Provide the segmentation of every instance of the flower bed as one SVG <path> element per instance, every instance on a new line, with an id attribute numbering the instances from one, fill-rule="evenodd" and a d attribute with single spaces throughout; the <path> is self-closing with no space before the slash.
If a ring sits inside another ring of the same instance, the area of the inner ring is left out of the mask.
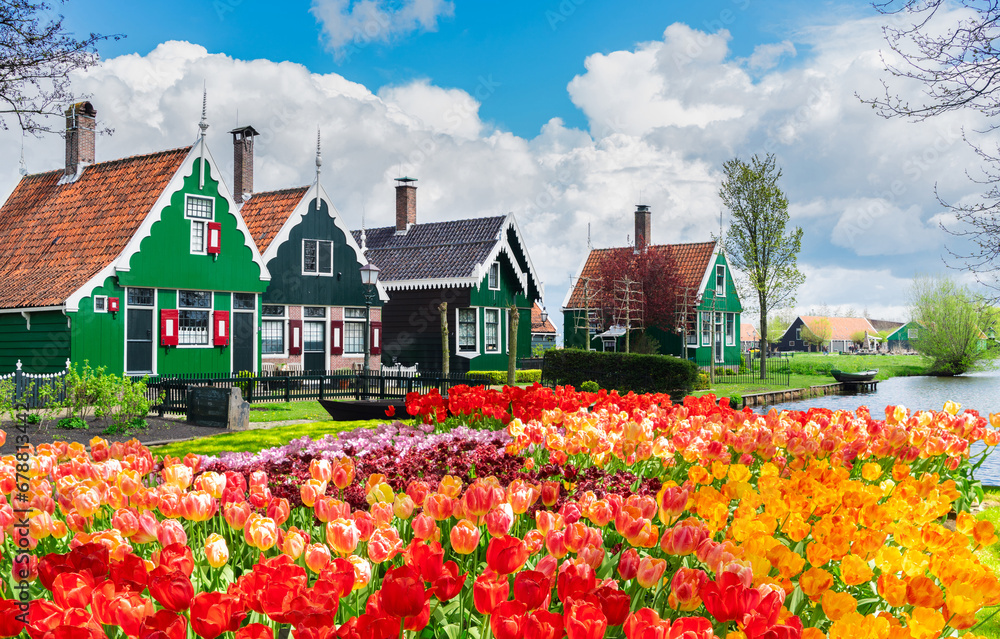
<path id="1" fill-rule="evenodd" d="M 13 576 L 0 601 L 0 636 L 179 639 L 186 636 L 261 639 L 286 626 L 298 637 L 652 638 L 811 639 L 868 636 L 880 639 L 923 639 L 970 634 L 980 610 L 1000 604 L 1000 581 L 976 556 L 975 549 L 998 541 L 992 526 L 966 512 L 979 487 L 971 478 L 970 445 L 982 441 L 990 450 L 1000 439 L 1000 416 L 985 418 L 951 404 L 938 412 L 911 413 L 898 406 L 877 420 L 862 409 L 855 412 L 806 411 L 756 415 L 704 397 L 672 405 L 666 397 L 535 389 L 453 390 L 447 402 L 435 395 L 409 397 L 408 410 L 430 423 L 421 429 L 398 424 L 314 441 L 301 440 L 260 453 L 156 460 L 139 442 L 41 445 L 30 455 L 3 458 L 0 468 L 0 527 L 6 531 L 0 569 Z M 457 418 L 476 424 L 506 423 L 504 431 L 460 429 L 439 432 Z"/>

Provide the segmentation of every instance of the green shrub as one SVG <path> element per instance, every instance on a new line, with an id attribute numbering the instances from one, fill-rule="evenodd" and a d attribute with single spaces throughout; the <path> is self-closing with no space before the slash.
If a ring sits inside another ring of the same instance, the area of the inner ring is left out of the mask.
<path id="1" fill-rule="evenodd" d="M 592 392 L 596 393 L 600 390 L 600 386 L 596 382 L 591 380 L 587 380 L 580 384 L 579 389 L 581 391 L 588 392 Z"/>
<path id="2" fill-rule="evenodd" d="M 577 387 L 585 381 L 594 380 L 601 388 L 615 389 L 621 392 L 633 391 L 637 393 L 654 392 L 667 392 L 679 396 L 693 390 L 698 381 L 698 367 L 692 362 L 669 356 L 649 355 L 630 353 L 612 353 L 567 349 L 557 350 L 553 349 L 546 352 L 544 360 L 544 377 L 557 383 Z"/>
<path id="3" fill-rule="evenodd" d="M 733 395 L 729 397 L 729 406 L 735 409 L 738 409 L 742 407 L 743 401 L 742 397 L 737 395 Z"/>
<path id="4" fill-rule="evenodd" d="M 110 425 L 104 429 L 103 434 L 108 436 L 121 435 L 131 435 L 144 430 L 149 426 L 145 418 L 137 417 L 127 423 L 121 424 L 114 424 Z"/>
<path id="5" fill-rule="evenodd" d="M 469 371 L 467 375 L 485 385 L 503 385 L 507 383 L 507 371 Z M 541 369 L 525 369 L 515 371 L 515 383 L 535 383 L 541 381 Z"/>
<path id="6" fill-rule="evenodd" d="M 78 416 L 73 416 L 71 417 L 65 417 L 57 421 L 57 426 L 62 429 L 86 429 L 88 426 L 85 420 Z"/>
<path id="7" fill-rule="evenodd" d="M 256 374 L 249 371 L 242 371 L 236 374 L 238 381 L 234 382 L 234 386 L 240 388 L 243 400 L 249 402 L 250 402 L 256 387 Z"/>
<path id="8" fill-rule="evenodd" d="M 638 336 L 631 340 L 630 349 L 632 353 L 641 354 L 659 354 L 661 345 L 660 341 L 649 335 L 647 331 L 643 331 Z"/>
<path id="9" fill-rule="evenodd" d="M 703 372 L 699 372 L 697 378 L 695 390 L 705 390 L 710 388 L 710 382 L 708 374 Z"/>

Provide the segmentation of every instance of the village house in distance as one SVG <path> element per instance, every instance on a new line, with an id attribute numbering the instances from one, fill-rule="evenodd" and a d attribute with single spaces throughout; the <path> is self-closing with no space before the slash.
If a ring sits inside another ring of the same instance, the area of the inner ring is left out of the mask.
<path id="1" fill-rule="evenodd" d="M 450 370 L 457 373 L 472 370 L 507 370 L 511 306 L 518 308 L 517 358 L 530 357 L 532 336 L 531 308 L 542 298 L 543 290 L 513 215 L 423 223 L 417 223 L 416 179 L 405 177 L 396 180 L 396 226 L 351 231 L 366 258 L 380 269 L 380 279 L 389 296 L 382 313 L 383 339 L 382 364 L 417 365 L 419 370 L 443 370 L 440 304 L 446 302 Z"/>
<path id="2" fill-rule="evenodd" d="M 679 333 L 666 327 L 648 327 L 649 334 L 660 342 L 660 352 L 693 360 L 700 365 L 709 365 L 713 359 L 717 363 L 739 362 L 741 345 L 739 329 L 742 306 L 726 257 L 717 242 L 708 242 L 662 245 L 646 244 L 651 234 L 651 212 L 648 206 L 638 205 L 635 212 L 635 251 L 663 251 L 671 256 L 679 272 L 682 287 L 689 291 L 692 300 L 699 300 L 694 308 L 697 325 L 686 336 L 684 345 Z M 563 303 L 564 339 L 566 348 L 586 348 L 589 343 L 590 350 L 604 350 L 606 341 L 599 336 L 602 332 L 614 334 L 613 348 L 623 349 L 623 329 L 610 326 L 596 326 L 593 302 L 600 284 L 601 263 L 619 249 L 595 249 L 590 250 L 583 262 Z M 655 295 L 656 291 L 644 291 L 646 296 Z"/>

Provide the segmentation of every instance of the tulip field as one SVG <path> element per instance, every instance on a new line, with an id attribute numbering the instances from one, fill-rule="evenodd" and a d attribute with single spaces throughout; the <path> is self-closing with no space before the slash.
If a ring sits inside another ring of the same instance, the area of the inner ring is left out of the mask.
<path id="1" fill-rule="evenodd" d="M 935 412 L 889 407 L 884 415 L 817 409 L 761 415 L 732 409 L 710 395 L 673 404 L 668 396 L 586 392 L 537 386 L 499 391 L 465 387 L 406 398 L 411 424 L 395 422 L 259 452 L 160 459 L 139 443 L 24 444 L 18 454 L 0 459 L 0 527 L 2 531 L 0 636 L 39 639 L 186 639 L 355 638 L 592 639 L 927 639 L 980 636 L 977 625 L 1000 607 L 1000 580 L 976 552 L 998 541 L 993 526 L 968 512 L 982 492 L 971 472 L 1000 441 L 1000 415 L 983 416 L 952 403 Z"/>

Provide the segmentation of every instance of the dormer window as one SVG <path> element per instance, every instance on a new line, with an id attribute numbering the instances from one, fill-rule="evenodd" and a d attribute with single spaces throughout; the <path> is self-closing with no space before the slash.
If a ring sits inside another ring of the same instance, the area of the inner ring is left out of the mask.
<path id="1" fill-rule="evenodd" d="M 185 204 L 185 218 L 190 219 L 190 253 L 195 254 L 206 254 L 207 243 L 208 223 L 214 219 L 214 199 L 187 194 Z"/>
<path id="2" fill-rule="evenodd" d="M 332 241 L 326 240 L 303 240 L 302 249 L 302 275 L 332 276 L 333 271 L 332 264 Z"/>
<path id="3" fill-rule="evenodd" d="M 500 290 L 500 267 L 499 262 L 493 262 L 490 266 L 488 278 L 488 288 L 491 290 Z"/>

